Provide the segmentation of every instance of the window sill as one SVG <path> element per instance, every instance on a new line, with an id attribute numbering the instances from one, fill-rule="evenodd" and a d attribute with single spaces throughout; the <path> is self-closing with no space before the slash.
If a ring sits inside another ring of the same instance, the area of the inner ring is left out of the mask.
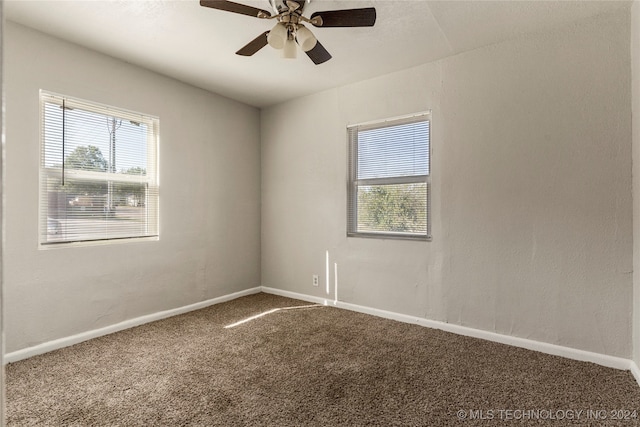
<path id="1" fill-rule="evenodd" d="M 430 235 L 426 236 L 420 235 L 421 236 L 405 234 L 383 233 L 365 233 L 347 232 L 347 238 L 368 238 L 372 239 L 395 240 L 399 240 L 418 241 L 425 242 L 432 241 L 432 236 Z"/>
<path id="2" fill-rule="evenodd" d="M 142 242 L 159 241 L 159 236 L 151 236 L 147 237 L 136 237 L 112 239 L 96 240 L 87 241 L 65 242 L 39 243 L 38 248 L 40 250 L 53 250 L 65 248 L 70 248 L 94 246 L 103 246 L 124 244 Z"/>

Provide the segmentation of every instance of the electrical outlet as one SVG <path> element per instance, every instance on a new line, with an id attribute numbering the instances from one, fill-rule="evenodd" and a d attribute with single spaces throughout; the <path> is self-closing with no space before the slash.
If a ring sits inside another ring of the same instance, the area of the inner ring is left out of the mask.
<path id="1" fill-rule="evenodd" d="M 313 286 L 319 286 L 319 276 L 317 275 L 313 275 Z"/>

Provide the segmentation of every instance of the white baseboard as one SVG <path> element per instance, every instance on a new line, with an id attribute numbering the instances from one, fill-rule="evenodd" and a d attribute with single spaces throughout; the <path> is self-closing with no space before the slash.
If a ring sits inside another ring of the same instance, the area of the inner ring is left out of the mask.
<path id="1" fill-rule="evenodd" d="M 460 335 L 487 340 L 571 359 L 595 363 L 604 366 L 624 370 L 631 370 L 640 386 L 640 371 L 631 360 L 548 343 L 490 332 L 458 325 L 378 309 L 337 301 L 330 298 L 317 297 L 263 286 L 261 292 L 327 305 L 407 323 L 415 324 L 454 333 Z M 635 367 L 635 373 L 631 364 Z"/>
<path id="2" fill-rule="evenodd" d="M 261 287 L 256 287 L 200 302 L 177 308 L 163 311 L 127 320 L 116 324 L 67 337 L 47 342 L 13 352 L 5 354 L 3 360 L 5 364 L 14 362 L 72 345 L 95 338 L 130 328 L 203 308 L 235 299 L 244 296 L 261 292 Z"/>
<path id="3" fill-rule="evenodd" d="M 630 364 L 629 369 L 634 377 L 637 383 L 640 384 L 640 370 L 637 365 L 634 361 L 630 361 Z"/>
<path id="4" fill-rule="evenodd" d="M 319 297 L 273 288 L 261 286 L 185 306 L 127 320 L 116 324 L 48 342 L 13 352 L 4 355 L 4 363 L 10 363 L 69 346 L 88 340 L 151 322 L 196 310 L 235 299 L 244 296 L 262 292 L 320 304 L 333 306 L 353 311 L 407 323 L 415 324 L 467 336 L 478 338 L 576 360 L 590 362 L 609 367 L 624 370 L 629 370 L 640 385 L 640 369 L 632 360 L 517 337 L 510 336 L 428 319 L 337 301 L 330 298 Z"/>
<path id="5" fill-rule="evenodd" d="M 313 296 L 274 288 L 262 286 L 261 291 L 265 293 L 301 300 L 318 304 L 327 305 L 333 305 L 333 299 Z"/>

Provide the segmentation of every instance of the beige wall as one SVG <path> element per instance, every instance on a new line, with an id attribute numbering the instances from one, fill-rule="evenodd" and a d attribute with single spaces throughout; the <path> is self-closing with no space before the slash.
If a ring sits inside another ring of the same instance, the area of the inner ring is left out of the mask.
<path id="1" fill-rule="evenodd" d="M 5 71 L 7 148 L 6 181 L 5 325 L 7 352 L 109 325 L 128 319 L 205 300 L 260 285 L 260 178 L 259 115 L 258 110 L 8 22 L 4 38 L 6 67 Z M 39 88 L 157 116 L 160 120 L 160 241 L 144 242 L 38 251 Z"/>
<path id="2" fill-rule="evenodd" d="M 3 325 L 4 323 L 3 318 L 4 306 L 3 275 L 4 229 L 4 223 L 3 219 L 4 211 L 4 205 L 2 196 L 4 189 L 4 177 L 3 173 L 4 163 L 4 114 L 1 112 L 4 111 L 4 89 L 3 80 L 4 57 L 3 53 L 4 27 L 4 1 L 0 0 L 0 109 L 0 205 L 0 334 L 4 332 Z M 0 424 L 4 424 L 5 417 L 4 415 L 5 387 L 4 368 L 0 369 Z M 0 363 L 4 366 L 4 340 L 0 339 Z"/>
<path id="3" fill-rule="evenodd" d="M 637 0 L 632 3 L 631 16 L 631 50 L 632 72 L 632 98 L 633 144 L 633 215 L 633 264 L 634 268 L 633 285 L 633 361 L 640 366 L 640 4 Z"/>
<path id="4" fill-rule="evenodd" d="M 312 95 L 265 109 L 262 113 L 262 285 L 318 296 L 325 295 L 325 252 L 329 250 L 331 293 L 334 285 L 333 263 L 338 264 L 339 296 L 342 301 L 620 357 L 631 357 L 632 277 L 631 89 L 628 10 L 545 33 L 529 35 L 386 76 Z M 346 125 L 407 114 L 432 108 L 433 242 L 346 238 Z M 321 274 L 321 287 L 312 287 L 312 274 Z"/>

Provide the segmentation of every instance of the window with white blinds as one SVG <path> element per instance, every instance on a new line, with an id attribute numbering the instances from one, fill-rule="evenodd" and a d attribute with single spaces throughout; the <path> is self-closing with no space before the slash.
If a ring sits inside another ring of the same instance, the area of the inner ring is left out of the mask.
<path id="1" fill-rule="evenodd" d="M 41 105 L 40 218 L 40 243 L 44 245 L 135 238 L 158 237 L 158 180 L 157 159 L 159 122 L 157 118 L 98 104 L 49 93 L 41 92 L 40 97 Z"/>
<path id="2" fill-rule="evenodd" d="M 349 153 L 348 222 L 347 235 L 357 237 L 384 237 L 429 240 L 430 233 L 430 113 L 422 113 L 412 116 L 348 127 Z"/>

